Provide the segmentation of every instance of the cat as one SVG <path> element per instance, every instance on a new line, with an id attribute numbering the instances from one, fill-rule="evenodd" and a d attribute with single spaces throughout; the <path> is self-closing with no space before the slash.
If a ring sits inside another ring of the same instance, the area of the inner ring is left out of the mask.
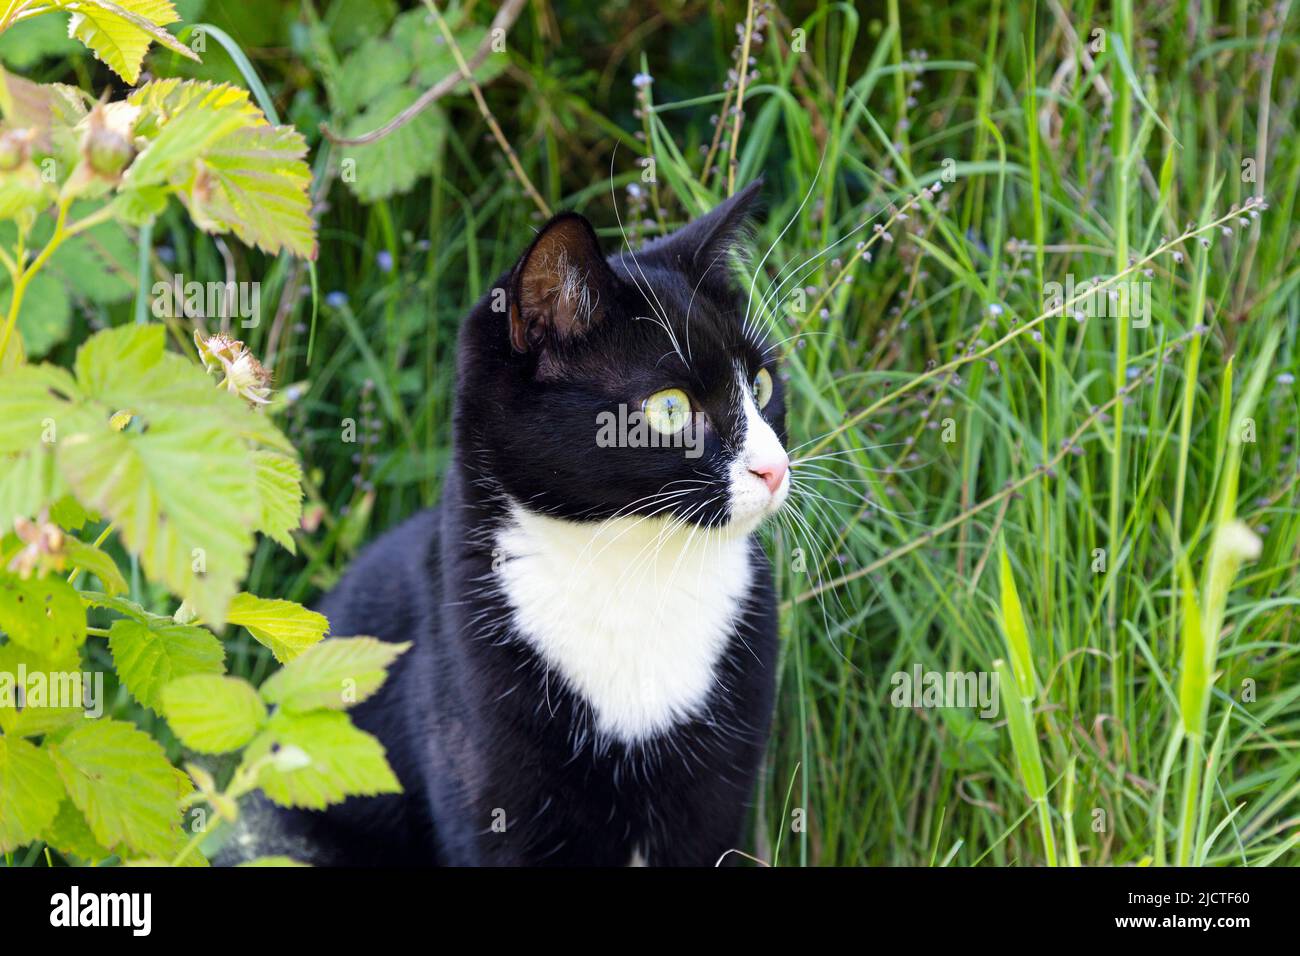
<path id="1" fill-rule="evenodd" d="M 753 183 L 688 225 L 633 252 L 606 258 L 588 220 L 566 212 L 550 220 L 466 319 L 460 332 L 453 458 L 438 508 L 418 514 L 368 546 L 320 606 L 334 632 L 413 642 L 380 692 L 354 709 L 354 721 L 380 739 L 405 793 L 350 800 L 322 812 L 284 810 L 258 799 L 242 813 L 231 853 L 237 858 L 282 853 L 317 865 L 714 865 L 744 843 L 742 832 L 770 729 L 777 659 L 777 610 L 771 568 L 754 532 L 789 496 L 784 391 L 772 351 L 755 328 L 730 260 L 748 230 L 760 183 Z"/>

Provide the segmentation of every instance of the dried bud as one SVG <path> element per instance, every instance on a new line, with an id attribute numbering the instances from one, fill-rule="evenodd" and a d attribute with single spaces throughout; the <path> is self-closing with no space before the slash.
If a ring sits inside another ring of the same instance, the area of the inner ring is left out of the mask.
<path id="1" fill-rule="evenodd" d="M 81 145 L 82 155 L 92 171 L 99 176 L 116 181 L 135 156 L 135 149 L 131 139 L 133 126 L 139 113 L 138 108 L 107 108 L 101 102 L 93 108 L 87 118 L 88 125 Z"/>
<path id="2" fill-rule="evenodd" d="M 269 404 L 270 374 L 241 342 L 219 332 L 206 338 L 196 330 L 194 339 L 206 371 L 220 370 L 223 374 L 222 385 L 255 406 Z"/>
<path id="3" fill-rule="evenodd" d="M 48 512 L 42 512 L 34 522 L 20 516 L 14 519 L 14 533 L 25 544 L 9 563 L 8 568 L 24 579 L 31 577 L 33 573 L 41 574 L 62 571 L 65 565 L 66 559 L 63 551 L 64 539 L 63 531 L 48 520 Z"/>
<path id="4" fill-rule="evenodd" d="M 0 134 L 0 171 L 11 171 L 16 169 L 28 158 L 30 145 L 34 137 L 33 131 L 28 129 L 9 129 Z"/>

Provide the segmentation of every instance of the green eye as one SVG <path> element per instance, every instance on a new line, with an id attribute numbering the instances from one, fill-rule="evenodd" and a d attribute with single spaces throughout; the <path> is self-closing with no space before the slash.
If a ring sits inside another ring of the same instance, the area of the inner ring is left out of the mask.
<path id="1" fill-rule="evenodd" d="M 682 390 L 673 388 L 658 392 L 649 397 L 643 404 L 643 411 L 650 426 L 657 432 L 664 435 L 671 435 L 681 431 L 686 424 L 691 412 L 690 400 Z"/>
<path id="2" fill-rule="evenodd" d="M 773 389 L 773 383 L 770 373 L 765 369 L 760 369 L 753 380 L 753 392 L 756 403 L 760 409 L 765 407 L 770 400 Z"/>

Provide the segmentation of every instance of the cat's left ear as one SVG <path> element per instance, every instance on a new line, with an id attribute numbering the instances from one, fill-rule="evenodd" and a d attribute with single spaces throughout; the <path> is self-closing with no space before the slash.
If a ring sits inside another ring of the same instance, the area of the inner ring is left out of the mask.
<path id="1" fill-rule="evenodd" d="M 706 213 L 647 250 L 670 257 L 673 266 L 699 279 L 712 271 L 720 277 L 728 274 L 727 257 L 745 235 L 754 215 L 763 182 L 759 177 Z"/>
<path id="2" fill-rule="evenodd" d="M 602 253 L 594 230 L 588 221 L 578 213 L 566 212 L 553 217 L 539 233 L 512 271 L 510 295 L 510 340 L 516 351 L 525 352 L 541 347 L 547 340 L 563 340 L 579 334 L 601 319 L 617 284 L 617 279 Z"/>

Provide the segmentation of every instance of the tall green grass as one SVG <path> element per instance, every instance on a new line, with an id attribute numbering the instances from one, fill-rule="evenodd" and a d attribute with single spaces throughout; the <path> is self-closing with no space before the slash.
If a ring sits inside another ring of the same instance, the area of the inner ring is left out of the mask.
<path id="1" fill-rule="evenodd" d="M 783 600 L 778 715 L 746 851 L 769 864 L 965 864 L 1300 863 L 1300 670 L 1295 653 L 1300 555 L 1296 189 L 1300 186 L 1297 24 L 1256 3 L 1082 2 L 792 5 L 781 10 L 732 3 L 536 4 L 510 35 L 511 70 L 484 92 L 524 171 L 552 208 L 580 208 L 618 248 L 614 202 L 632 240 L 675 226 L 761 172 L 768 208 L 743 274 L 786 364 L 797 491 L 793 508 L 769 533 Z M 319 277 L 321 304 L 309 363 L 310 278 L 290 263 L 271 264 L 262 293 L 271 320 L 243 334 L 273 366 L 292 436 L 304 452 L 317 530 L 293 560 L 268 548 L 255 559 L 252 590 L 302 600 L 331 585 L 363 541 L 436 498 L 447 458 L 457 320 L 525 245 L 538 216 L 473 102 L 456 111 L 437 175 L 406 196 L 364 207 L 327 183 Z M 297 5 L 284 4 L 276 27 L 209 10 L 248 55 L 286 116 L 309 127 L 324 115 L 313 54 L 292 41 Z M 889 677 L 918 663 L 928 670 L 999 672 L 1005 703 L 996 721 L 967 710 L 892 707 Z M 1150 283 L 1150 325 L 1124 313 L 1075 319 L 1081 299 L 1053 309 L 1045 286 L 1069 276 Z M 164 224 L 154 238 L 175 253 L 153 271 L 219 279 L 228 267 L 220 246 Z M 741 116 L 726 75 L 751 55 Z M 355 418 L 370 445 L 339 442 L 342 419 Z M 655 77 L 642 103 L 630 81 L 640 70 Z M 239 666 L 258 677 L 265 662 L 249 647 Z M 744 28 L 767 21 L 758 44 Z"/>

